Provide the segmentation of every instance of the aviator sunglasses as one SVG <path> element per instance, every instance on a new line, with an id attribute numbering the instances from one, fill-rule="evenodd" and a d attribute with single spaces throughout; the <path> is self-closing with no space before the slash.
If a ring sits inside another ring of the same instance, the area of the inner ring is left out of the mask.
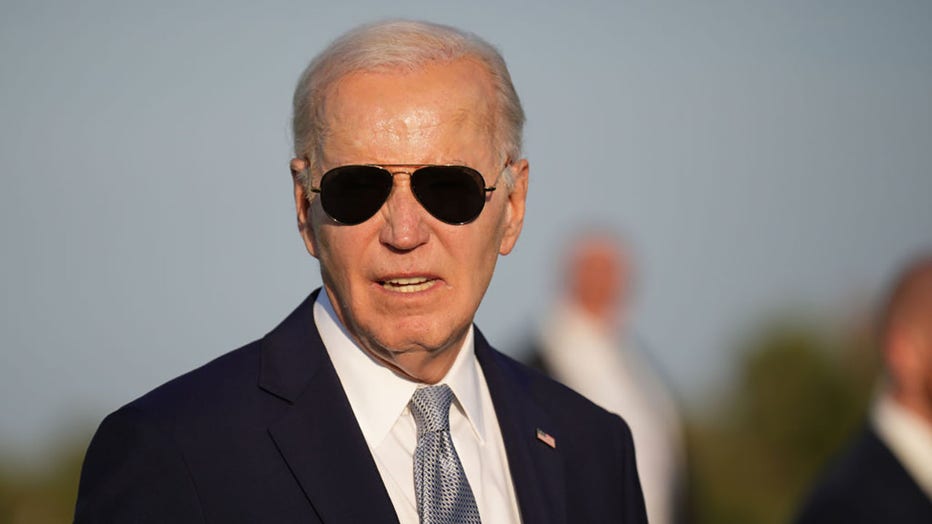
<path id="1" fill-rule="evenodd" d="M 468 166 L 453 165 L 392 164 L 391 168 L 417 168 L 412 171 L 392 170 L 380 165 L 345 165 L 328 170 L 321 178 L 319 187 L 309 189 L 315 193 L 319 193 L 323 209 L 330 218 L 341 224 L 354 225 L 364 222 L 377 213 L 392 192 L 394 174 L 410 174 L 410 187 L 416 199 L 426 211 L 439 220 L 452 225 L 463 225 L 471 222 L 479 216 L 485 204 L 486 194 L 495 190 L 497 186 L 486 187 L 482 174 Z"/>

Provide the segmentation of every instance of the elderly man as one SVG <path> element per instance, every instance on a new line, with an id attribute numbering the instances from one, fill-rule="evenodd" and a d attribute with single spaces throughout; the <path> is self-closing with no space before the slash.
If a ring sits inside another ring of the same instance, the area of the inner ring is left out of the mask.
<path id="1" fill-rule="evenodd" d="M 319 260 L 323 285 L 269 334 L 151 392 L 107 417 L 90 445 L 83 470 L 76 512 L 77 522 L 529 522 L 645 522 L 630 430 L 622 420 L 493 350 L 471 323 L 500 256 L 512 251 L 523 224 L 529 164 L 520 154 L 523 113 L 502 57 L 487 42 L 449 27 L 415 22 L 392 22 L 361 27 L 339 38 L 311 62 L 298 83 L 294 100 L 295 159 L 291 162 L 298 227 L 310 254 Z"/>
<path id="2" fill-rule="evenodd" d="M 867 425 L 818 483 L 798 518 L 797 523 L 861 523 L 892 522 L 903 524 L 932 523 L 932 254 L 917 260 L 899 276 L 884 311 L 881 342 L 886 373 Z"/>

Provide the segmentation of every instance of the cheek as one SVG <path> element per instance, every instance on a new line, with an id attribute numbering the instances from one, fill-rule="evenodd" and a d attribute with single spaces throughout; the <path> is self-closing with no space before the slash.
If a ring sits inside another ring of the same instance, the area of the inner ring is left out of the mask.
<path id="1" fill-rule="evenodd" d="M 499 223 L 500 216 L 496 215 L 494 219 L 473 231 L 471 235 L 458 239 L 459 245 L 466 246 L 471 246 L 471 252 L 461 252 L 455 255 L 454 263 L 459 264 L 468 274 L 480 291 L 484 290 L 490 280 L 499 255 L 499 250 L 503 235 L 502 228 Z"/>
<path id="2" fill-rule="evenodd" d="M 507 230 L 505 221 L 506 217 L 503 209 L 496 213 L 492 226 L 487 231 L 488 250 L 496 259 L 506 246 L 504 244 Z"/>
<path id="3" fill-rule="evenodd" d="M 362 259 L 362 252 L 357 248 L 360 244 L 346 227 L 331 225 L 325 225 L 315 229 L 315 243 L 317 255 L 323 273 L 329 275 L 331 279 L 346 280 L 352 269 L 358 265 Z"/>
<path id="4" fill-rule="evenodd" d="M 926 365 L 924 371 L 924 375 L 923 380 L 925 387 L 925 394 L 931 406 L 932 404 L 932 355 L 928 355 L 925 362 Z M 927 351 L 932 350 L 932 348 L 927 348 Z"/>
<path id="5" fill-rule="evenodd" d="M 310 253 L 316 258 L 320 259 L 326 254 L 322 253 L 329 243 L 327 239 L 329 219 L 320 207 L 317 197 L 309 205 L 307 213 L 307 223 L 305 231 L 305 242 Z"/>

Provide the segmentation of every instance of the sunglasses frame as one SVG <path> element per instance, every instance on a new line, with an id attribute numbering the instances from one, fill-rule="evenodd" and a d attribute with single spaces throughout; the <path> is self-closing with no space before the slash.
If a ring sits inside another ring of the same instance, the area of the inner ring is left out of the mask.
<path id="1" fill-rule="evenodd" d="M 416 172 L 430 168 L 458 168 L 467 173 L 473 173 L 478 177 L 479 187 L 483 193 L 482 204 L 475 216 L 463 221 L 449 221 L 437 216 L 427 208 L 418 195 L 413 184 L 411 190 L 415 198 L 424 210 L 433 217 L 447 224 L 454 225 L 464 225 L 472 222 L 480 216 L 485 204 L 486 196 L 497 189 L 498 181 L 505 170 L 511 165 L 511 161 L 506 161 L 497 178 L 492 186 L 486 186 L 484 177 L 479 171 L 471 167 L 458 164 L 348 164 L 334 167 L 323 173 L 317 187 L 310 187 L 308 191 L 322 195 L 322 188 L 325 178 L 333 172 L 339 169 L 359 167 L 374 168 L 386 173 L 393 179 L 396 174 L 408 174 L 413 180 Z M 391 189 L 389 194 L 376 210 L 364 220 L 357 222 L 343 222 L 324 210 L 328 217 L 335 222 L 344 225 L 357 225 L 365 222 L 375 216 L 391 195 Z M 400 170 L 389 168 L 403 168 Z"/>

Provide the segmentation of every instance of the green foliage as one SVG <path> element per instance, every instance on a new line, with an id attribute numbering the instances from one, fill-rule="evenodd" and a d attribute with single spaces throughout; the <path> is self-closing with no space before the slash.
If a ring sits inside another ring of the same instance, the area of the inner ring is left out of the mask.
<path id="1" fill-rule="evenodd" d="M 786 323 L 765 329 L 742 349 L 737 379 L 725 402 L 715 411 L 694 416 L 688 426 L 688 443 L 690 458 L 690 483 L 693 519 L 696 523 L 781 523 L 789 521 L 816 474 L 862 422 L 876 376 L 876 361 L 867 338 L 861 335 L 830 336 L 820 329 L 800 323 Z"/>
<path id="2" fill-rule="evenodd" d="M 87 441 L 82 433 L 80 437 L 75 434 L 75 441 L 61 446 L 49 462 L 49 466 L 39 471 L 20 466 L 14 467 L 8 466 L 0 468 L 0 523 L 9 524 L 49 524 L 70 523 L 73 518 L 80 469 Z M 0 464 L 11 464 L 11 460 L 4 460 Z"/>

